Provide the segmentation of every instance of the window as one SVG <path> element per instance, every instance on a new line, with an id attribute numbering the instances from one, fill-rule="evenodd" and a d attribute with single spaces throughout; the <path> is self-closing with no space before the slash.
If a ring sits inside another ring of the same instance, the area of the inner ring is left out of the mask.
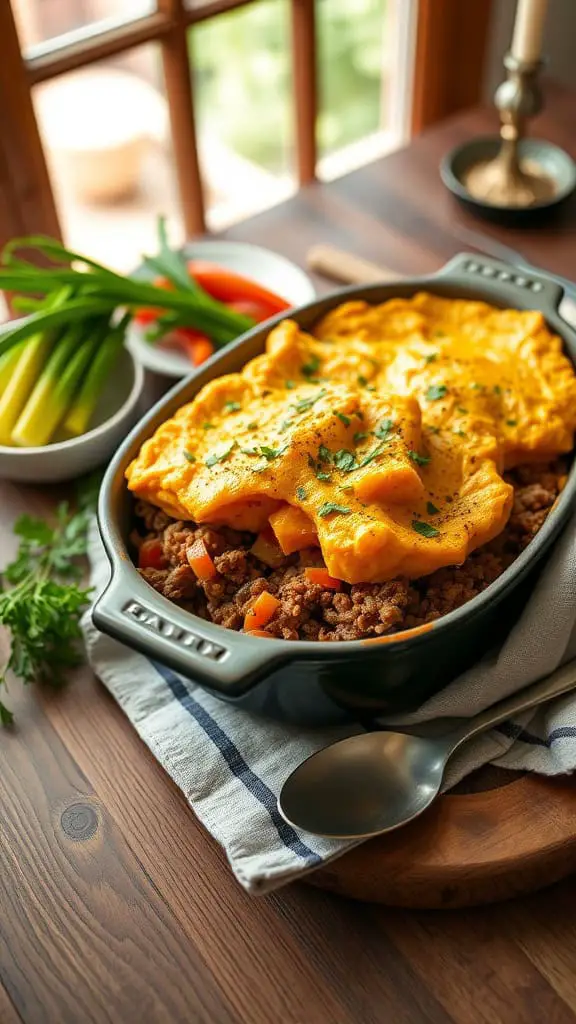
<path id="1" fill-rule="evenodd" d="M 284 199 L 315 177 L 332 178 L 400 144 L 408 135 L 413 56 L 418 51 L 418 73 L 414 87 L 429 98 L 427 67 L 437 67 L 439 52 L 446 61 L 446 42 L 456 38 L 460 56 L 456 73 L 472 65 L 462 58 L 470 46 L 481 55 L 488 24 L 489 0 L 468 0 L 464 15 L 460 0 L 12 0 L 0 6 L 0 24 L 6 57 L 0 66 L 0 87 L 9 127 L 0 140 L 0 189 L 4 188 L 4 203 L 0 207 L 0 241 L 17 234 L 41 230 L 61 233 L 74 246 L 126 269 L 153 243 L 155 213 L 166 212 L 175 242 L 206 227 L 214 231 Z M 465 18 L 465 31 L 444 30 L 449 21 Z M 442 113 L 441 94 L 433 111 Z"/>

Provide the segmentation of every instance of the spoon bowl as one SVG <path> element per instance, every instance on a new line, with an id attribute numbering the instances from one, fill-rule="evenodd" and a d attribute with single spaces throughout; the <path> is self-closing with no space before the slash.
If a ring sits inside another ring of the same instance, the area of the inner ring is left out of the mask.
<path id="1" fill-rule="evenodd" d="M 338 742 L 317 752 L 296 768 L 284 783 L 278 801 L 279 813 L 293 826 L 323 837 L 360 840 L 391 831 L 419 816 L 439 794 L 446 764 L 451 755 L 467 740 L 515 714 L 576 688 L 576 659 L 562 666 L 549 675 L 468 719 L 437 720 L 418 727 L 412 732 L 377 731 L 360 734 Z"/>
<path id="2" fill-rule="evenodd" d="M 292 824 L 311 832 L 332 838 L 356 837 L 367 838 L 398 827 L 417 817 L 429 806 L 440 790 L 446 761 L 446 748 L 443 742 L 395 732 L 374 732 L 354 736 L 328 747 L 309 758 L 293 772 L 284 785 L 280 797 L 279 808 L 284 818 Z"/>

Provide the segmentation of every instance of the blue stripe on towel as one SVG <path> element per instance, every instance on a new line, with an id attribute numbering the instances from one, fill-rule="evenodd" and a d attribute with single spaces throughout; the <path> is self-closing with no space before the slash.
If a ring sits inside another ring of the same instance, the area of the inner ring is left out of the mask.
<path id="1" fill-rule="evenodd" d="M 308 847 L 300 838 L 294 828 L 284 821 L 277 808 L 275 794 L 250 768 L 233 742 L 209 713 L 195 699 L 178 676 L 172 672 L 165 666 L 153 661 L 152 665 L 165 681 L 176 699 L 193 718 L 221 753 L 230 770 L 267 811 L 282 843 L 306 862 L 309 867 L 322 863 L 322 858 Z"/>
<path id="2" fill-rule="evenodd" d="M 550 749 L 555 740 L 576 737 L 576 727 L 566 726 L 552 730 L 547 738 L 543 739 L 517 725 L 512 722 L 504 722 L 496 727 L 498 731 L 508 738 L 515 740 L 519 740 L 529 745 L 542 747 Z"/>

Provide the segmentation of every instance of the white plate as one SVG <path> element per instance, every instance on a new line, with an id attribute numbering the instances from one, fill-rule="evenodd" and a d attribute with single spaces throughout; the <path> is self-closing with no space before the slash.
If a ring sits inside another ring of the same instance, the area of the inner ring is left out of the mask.
<path id="1" fill-rule="evenodd" d="M 283 298 L 296 308 L 315 299 L 315 289 L 308 275 L 296 265 L 284 257 L 271 251 L 251 244 L 214 240 L 187 243 L 182 250 L 186 258 L 206 260 L 235 271 L 257 282 Z M 160 374 L 178 378 L 189 375 L 193 370 L 191 363 L 184 355 L 152 344 L 145 340 L 144 333 L 137 324 L 132 323 L 128 329 L 127 343 L 136 359 L 148 369 Z"/>

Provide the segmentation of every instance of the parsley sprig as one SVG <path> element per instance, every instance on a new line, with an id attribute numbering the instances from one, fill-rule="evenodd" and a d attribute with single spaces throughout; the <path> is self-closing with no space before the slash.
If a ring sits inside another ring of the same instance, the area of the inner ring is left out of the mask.
<path id="1" fill-rule="evenodd" d="M 84 482 L 78 497 L 78 507 L 72 510 L 67 502 L 58 507 L 54 524 L 24 514 L 15 522 L 14 531 L 20 542 L 16 558 L 0 573 L 0 624 L 8 629 L 11 639 L 10 653 L 6 665 L 0 669 L 0 686 L 7 687 L 7 673 L 12 672 L 25 683 L 40 681 L 59 687 L 65 680 L 66 670 L 82 662 L 80 618 L 89 601 L 91 590 L 80 585 L 83 570 L 79 560 L 86 554 L 88 525 L 96 502 L 98 479 L 91 477 Z M 0 724 L 11 725 L 14 715 L 0 699 Z"/>

